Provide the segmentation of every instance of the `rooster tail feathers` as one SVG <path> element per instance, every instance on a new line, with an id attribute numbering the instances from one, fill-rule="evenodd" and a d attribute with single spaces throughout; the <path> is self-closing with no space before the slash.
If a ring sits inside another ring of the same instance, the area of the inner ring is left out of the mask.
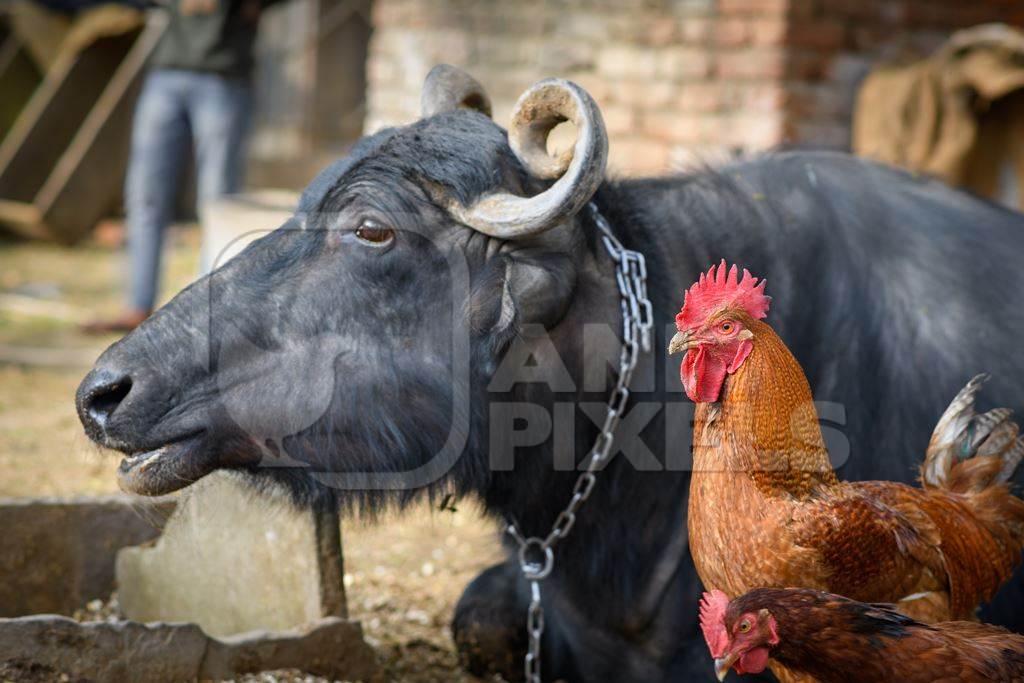
<path id="1" fill-rule="evenodd" d="M 975 398 L 983 383 L 988 379 L 987 375 L 977 375 L 962 388 L 941 416 L 932 434 L 921 470 L 922 485 L 946 488 L 952 466 L 957 459 L 956 451 L 971 420 L 975 416 L 974 406 Z"/>
<path id="2" fill-rule="evenodd" d="M 1003 455 L 1003 465 L 996 479 L 998 483 L 1007 483 L 1013 475 L 1022 459 L 1024 459 L 1024 437 L 1018 437 L 1014 439 L 1013 444 Z"/>
<path id="3" fill-rule="evenodd" d="M 990 600 L 1003 582 L 1007 580 L 1020 560 L 1024 537 L 1024 501 L 1012 494 L 1007 484 L 1024 455 L 1024 441 L 1009 409 L 999 408 L 978 414 L 975 410 L 975 399 L 987 375 L 973 377 L 955 397 L 936 425 L 921 468 L 921 485 L 933 493 L 926 508 L 941 535 L 941 550 L 949 578 L 951 615 L 956 619 L 970 619 L 979 601 Z"/>
<path id="4" fill-rule="evenodd" d="M 1019 436 L 1019 427 L 1012 419 L 1012 411 L 1001 407 L 981 414 L 975 412 L 975 398 L 988 375 L 977 375 L 958 393 L 939 420 L 932 435 L 921 470 L 921 482 L 926 487 L 937 487 L 959 492 L 978 492 L 995 484 L 1003 484 L 1009 481 L 1024 456 L 1024 438 Z"/>

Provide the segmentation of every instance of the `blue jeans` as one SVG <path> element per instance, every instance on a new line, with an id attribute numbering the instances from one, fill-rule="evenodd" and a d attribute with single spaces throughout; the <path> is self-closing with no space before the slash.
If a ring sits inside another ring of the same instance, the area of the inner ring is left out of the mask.
<path id="1" fill-rule="evenodd" d="M 238 191 L 241 187 L 244 159 L 244 148 L 250 122 L 251 88 L 247 81 L 225 78 L 215 74 L 179 70 L 159 69 L 148 73 L 135 110 L 125 192 L 128 250 L 130 262 L 128 304 L 132 309 L 150 311 L 154 306 L 160 273 L 164 229 L 172 220 L 189 143 L 193 144 L 196 169 L 198 203 Z"/>

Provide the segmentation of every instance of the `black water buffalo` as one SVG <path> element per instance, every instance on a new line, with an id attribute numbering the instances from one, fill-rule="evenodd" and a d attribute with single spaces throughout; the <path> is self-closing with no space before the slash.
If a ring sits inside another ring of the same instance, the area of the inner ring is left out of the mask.
<path id="1" fill-rule="evenodd" d="M 542 583 L 547 619 L 543 652 L 544 678 L 595 681 L 707 680 L 713 669 L 695 627 L 700 586 L 685 546 L 688 472 L 664 464 L 687 448 L 686 401 L 679 388 L 677 363 L 662 352 L 685 286 L 722 257 L 768 279 L 773 302 L 769 319 L 805 367 L 847 478 L 913 479 L 935 421 L 956 391 L 976 372 L 992 373 L 983 400 L 1020 409 L 1024 392 L 1024 217 L 927 179 L 837 153 L 779 153 L 705 172 L 642 180 L 604 180 L 606 142 L 599 112 L 585 93 L 565 81 L 541 82 L 520 99 L 509 134 L 489 119 L 487 97 L 471 78 L 450 68 L 433 72 L 425 87 L 423 119 L 364 138 L 348 157 L 326 170 L 305 191 L 297 217 L 190 287 L 102 355 L 77 392 L 78 410 L 89 437 L 126 455 L 119 471 L 123 488 L 151 495 L 179 488 L 220 467 L 247 471 L 255 484 L 287 486 L 301 504 L 329 503 L 373 510 L 427 493 L 476 496 L 494 518 L 514 519 L 525 534 L 544 536 L 569 498 L 577 474 L 564 462 L 583 460 L 597 435 L 592 406 L 603 412 L 615 355 L 595 342 L 622 328 L 615 269 L 584 206 L 591 198 L 625 246 L 646 254 L 657 339 L 642 361 L 619 435 L 630 446 L 604 469 L 571 534 L 557 546 L 554 573 Z M 521 676 L 527 589 L 512 560 L 487 570 L 468 587 L 453 621 L 455 636 L 469 666 Z M 984 614 L 989 620 L 1024 627 L 1024 595 L 1017 581 Z M 575 121 L 579 137 L 572 152 L 554 160 L 543 150 L 547 132 L 565 116 Z"/>

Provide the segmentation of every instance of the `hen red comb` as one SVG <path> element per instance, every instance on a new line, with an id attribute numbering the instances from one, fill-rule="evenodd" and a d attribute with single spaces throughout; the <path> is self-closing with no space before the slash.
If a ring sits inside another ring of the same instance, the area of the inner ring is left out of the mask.
<path id="1" fill-rule="evenodd" d="M 681 331 L 695 328 L 701 325 L 711 313 L 724 306 L 741 306 L 754 320 L 766 317 L 769 308 L 770 298 L 764 292 L 766 280 L 759 281 L 744 268 L 742 280 L 738 276 L 738 269 L 735 264 L 729 270 L 724 259 L 717 267 L 713 266 L 705 273 L 685 293 L 684 305 L 676 318 L 676 328 Z"/>
<path id="2" fill-rule="evenodd" d="M 705 592 L 701 601 L 699 611 L 700 624 L 703 634 L 712 656 L 717 659 L 723 656 L 729 643 L 725 622 L 725 616 L 729 601 L 727 595 L 718 589 L 710 592 Z"/>

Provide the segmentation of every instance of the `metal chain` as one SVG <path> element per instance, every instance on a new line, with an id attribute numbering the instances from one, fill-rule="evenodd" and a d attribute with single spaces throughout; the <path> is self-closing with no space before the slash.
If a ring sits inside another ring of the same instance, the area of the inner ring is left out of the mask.
<path id="1" fill-rule="evenodd" d="M 641 351 L 650 353 L 653 310 L 647 295 L 645 258 L 641 253 L 626 249 L 615 236 L 593 201 L 586 208 L 600 232 L 603 245 L 616 265 L 616 280 L 620 295 L 623 345 L 621 350 L 617 383 L 608 400 L 606 416 L 600 432 L 576 481 L 570 501 L 557 517 L 546 537 L 524 537 L 513 521 L 509 521 L 506 531 L 518 545 L 518 560 L 523 577 L 530 582 L 531 597 L 527 615 L 528 649 L 524 662 L 527 683 L 541 683 L 541 640 L 544 628 L 544 613 L 541 601 L 540 582 L 549 576 L 554 566 L 554 546 L 568 535 L 575 524 L 578 511 L 591 494 L 596 483 L 596 475 L 608 461 L 614 440 L 614 433 L 625 410 L 630 394 L 628 387 Z"/>

